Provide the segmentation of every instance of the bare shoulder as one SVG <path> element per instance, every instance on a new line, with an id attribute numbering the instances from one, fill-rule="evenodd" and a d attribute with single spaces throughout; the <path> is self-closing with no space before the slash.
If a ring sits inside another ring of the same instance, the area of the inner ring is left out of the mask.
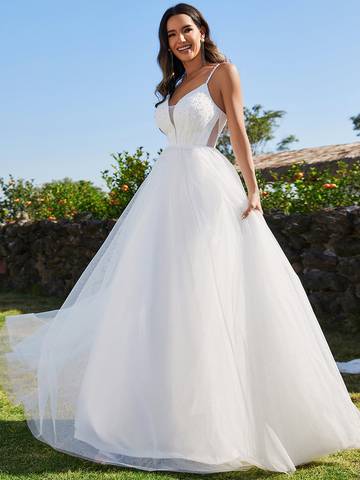
<path id="1" fill-rule="evenodd" d="M 242 95 L 240 81 L 240 76 L 236 65 L 230 62 L 226 61 L 219 64 L 214 73 L 214 82 L 213 80 L 214 89 L 212 92 L 214 101 L 219 107 L 222 110 L 226 113 L 230 120 L 232 113 L 235 109 L 235 106 L 242 104 Z"/>
<path id="2" fill-rule="evenodd" d="M 217 69 L 217 80 L 218 78 L 220 88 L 227 88 L 236 85 L 240 83 L 240 75 L 236 65 L 230 62 L 226 61 L 226 62 L 221 63 Z"/>

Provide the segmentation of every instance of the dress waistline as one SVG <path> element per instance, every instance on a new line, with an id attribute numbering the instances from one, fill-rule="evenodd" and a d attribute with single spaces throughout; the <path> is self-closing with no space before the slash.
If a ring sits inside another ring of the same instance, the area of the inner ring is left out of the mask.
<path id="1" fill-rule="evenodd" d="M 170 144 L 164 147 L 164 150 L 171 149 L 209 149 L 213 150 L 217 148 L 216 147 L 208 146 L 209 145 L 195 144 L 191 144 L 177 143 L 175 144 Z"/>

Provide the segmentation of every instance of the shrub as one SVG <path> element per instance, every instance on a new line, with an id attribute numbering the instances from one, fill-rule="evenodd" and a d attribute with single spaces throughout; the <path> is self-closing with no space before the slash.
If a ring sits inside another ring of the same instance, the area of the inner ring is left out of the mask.
<path id="1" fill-rule="evenodd" d="M 40 186 L 34 186 L 34 180 L 15 179 L 11 174 L 7 182 L 0 176 L 0 222 L 10 222 L 22 217 L 32 220 L 48 219 L 55 220 L 63 218 L 73 219 L 76 214 L 88 213 L 96 219 L 118 218 L 151 170 L 148 153 L 143 151 L 143 147 L 139 147 L 133 156 L 126 151 L 111 155 L 115 162 L 112 166 L 112 173 L 107 169 L 100 173 L 110 191 L 106 192 L 86 180 L 74 181 L 68 178 L 58 181 L 47 182 Z M 310 167 L 304 162 L 292 165 L 283 175 L 270 170 L 271 180 L 266 180 L 261 171 L 255 171 L 261 195 L 261 199 L 264 212 L 281 211 L 287 214 L 295 212 L 305 213 L 327 207 L 359 205 L 360 191 L 360 162 L 358 161 L 351 165 L 343 161 L 338 161 L 336 170 L 333 174 L 329 169 L 320 169 L 314 166 Z"/>
<path id="2" fill-rule="evenodd" d="M 47 218 L 53 220 L 62 218 L 71 219 L 76 215 L 80 213 L 90 213 L 94 218 L 101 219 L 106 218 L 107 206 L 106 195 L 101 188 L 94 185 L 89 181 L 85 180 L 73 181 L 68 178 L 59 181 L 55 181 L 44 183 L 40 189 L 35 199 L 31 217 L 35 219 Z"/>
<path id="3" fill-rule="evenodd" d="M 292 165 L 284 174 L 280 174 L 270 171 L 273 180 L 269 181 L 264 179 L 260 170 L 256 172 L 258 182 L 261 193 L 261 198 L 263 210 L 270 211 L 279 210 L 287 214 L 295 212 L 304 213 L 321 209 L 326 207 L 330 207 L 354 205 L 359 205 L 360 193 L 360 162 L 358 161 L 351 165 L 343 161 L 336 162 L 337 168 L 335 172 L 331 173 L 330 168 L 322 169 L 312 166 L 306 171 L 302 169 L 306 163 L 305 161 L 298 164 Z"/>
<path id="4" fill-rule="evenodd" d="M 134 155 L 130 155 L 127 151 L 111 155 L 116 163 L 111 165 L 114 170 L 110 174 L 108 169 L 101 172 L 103 178 L 109 190 L 108 197 L 107 213 L 109 217 L 114 218 L 119 217 L 137 190 L 151 170 L 151 166 L 149 160 L 149 153 L 143 151 L 143 147 L 139 147 L 136 151 Z"/>
<path id="5" fill-rule="evenodd" d="M 0 185 L 2 192 L 2 197 L 0 200 L 0 221 L 5 222 L 10 222 L 22 217 L 32 220 L 46 219 L 55 220 L 63 218 L 68 219 L 72 219 L 77 213 L 91 213 L 94 217 L 99 219 L 106 218 L 107 212 L 107 196 L 100 188 L 95 186 L 89 181 L 82 180 L 78 181 L 73 181 L 68 178 L 58 181 L 47 182 L 40 186 L 35 186 L 33 180 L 27 181 L 20 179 L 16 180 L 10 174 L 7 183 L 1 176 L 0 181 Z"/>
<path id="6" fill-rule="evenodd" d="M 26 211 L 28 210 L 34 199 L 36 194 L 36 187 L 34 184 L 34 179 L 29 180 L 19 179 L 15 179 L 10 173 L 8 182 L 2 177 L 0 177 L 0 187 L 2 194 L 0 201 L 0 221 L 5 222 L 14 220 L 22 215 Z"/>

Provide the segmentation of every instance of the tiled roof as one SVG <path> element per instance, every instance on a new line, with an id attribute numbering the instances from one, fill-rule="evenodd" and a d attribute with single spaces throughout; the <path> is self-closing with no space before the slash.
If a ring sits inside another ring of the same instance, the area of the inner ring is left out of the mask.
<path id="1" fill-rule="evenodd" d="M 311 165 L 319 167 L 324 166 L 332 167 L 336 161 L 341 160 L 351 163 L 360 159 L 360 141 L 355 143 L 331 145 L 316 147 L 305 148 L 297 150 L 286 151 L 267 154 L 262 154 L 252 157 L 257 170 L 271 170 L 279 172 L 286 170 L 293 164 L 305 161 L 309 166 Z"/>

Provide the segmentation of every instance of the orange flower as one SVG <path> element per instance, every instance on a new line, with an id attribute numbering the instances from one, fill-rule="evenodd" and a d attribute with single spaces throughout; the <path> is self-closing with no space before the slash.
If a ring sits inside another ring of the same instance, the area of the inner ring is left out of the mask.
<path id="1" fill-rule="evenodd" d="M 323 187 L 326 189 L 330 189 L 337 188 L 337 185 L 334 183 L 327 183 L 323 184 Z"/>
<path id="2" fill-rule="evenodd" d="M 304 177 L 304 173 L 302 172 L 298 172 L 294 174 L 294 179 L 297 180 L 302 179 Z"/>
<path id="3" fill-rule="evenodd" d="M 265 197 L 269 195 L 269 192 L 268 191 L 264 191 L 260 194 L 264 197 Z"/>
<path id="4" fill-rule="evenodd" d="M 121 184 L 121 190 L 123 191 L 127 191 L 129 190 L 129 186 L 127 184 L 123 184 L 122 186 Z"/>
<path id="5" fill-rule="evenodd" d="M 27 206 L 32 204 L 32 201 L 26 201 L 25 204 Z"/>
<path id="6" fill-rule="evenodd" d="M 57 220 L 56 219 L 56 217 L 54 216 L 48 216 L 47 219 L 51 221 Z"/>
<path id="7" fill-rule="evenodd" d="M 14 201 L 15 202 L 17 203 L 20 202 L 20 198 L 15 198 Z"/>

